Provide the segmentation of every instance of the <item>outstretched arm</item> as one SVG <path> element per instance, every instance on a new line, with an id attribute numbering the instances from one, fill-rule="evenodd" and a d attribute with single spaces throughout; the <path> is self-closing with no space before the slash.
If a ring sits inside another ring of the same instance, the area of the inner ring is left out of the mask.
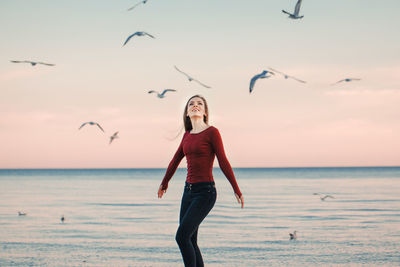
<path id="1" fill-rule="evenodd" d="M 180 163 L 184 156 L 183 149 L 183 138 L 175 154 L 168 167 L 164 177 L 158 190 L 158 197 L 161 198 L 166 191 L 167 190 L 169 181 L 172 177 Z"/>
<path id="2" fill-rule="evenodd" d="M 224 174 L 227 178 L 231 185 L 235 193 L 235 195 L 242 208 L 244 204 L 243 197 L 238 185 L 232 169 L 230 164 L 226 156 L 223 145 L 221 136 L 219 132 L 216 128 L 215 130 L 212 134 L 212 142 L 213 148 L 218 160 L 219 164 L 220 167 Z"/>

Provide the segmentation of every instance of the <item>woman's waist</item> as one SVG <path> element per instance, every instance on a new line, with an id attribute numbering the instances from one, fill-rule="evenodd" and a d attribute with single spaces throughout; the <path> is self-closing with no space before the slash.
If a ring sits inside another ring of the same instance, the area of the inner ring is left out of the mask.
<path id="1" fill-rule="evenodd" d="M 194 190 L 199 190 L 205 188 L 215 188 L 215 182 L 213 181 L 201 182 L 197 182 L 193 183 L 186 181 L 185 184 L 185 189 Z"/>

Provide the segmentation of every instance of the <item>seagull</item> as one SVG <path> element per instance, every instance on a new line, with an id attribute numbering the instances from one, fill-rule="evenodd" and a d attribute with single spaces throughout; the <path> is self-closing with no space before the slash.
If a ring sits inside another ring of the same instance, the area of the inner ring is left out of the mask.
<path id="1" fill-rule="evenodd" d="M 53 64 L 41 62 L 30 61 L 26 60 L 22 61 L 10 60 L 10 62 L 15 63 L 29 63 L 33 66 L 38 65 L 36 64 L 40 64 L 48 66 L 55 66 L 55 64 Z"/>
<path id="2" fill-rule="evenodd" d="M 159 98 L 163 98 L 165 97 L 165 93 L 168 92 L 174 92 L 177 90 L 171 89 L 164 89 L 162 93 L 160 93 L 156 91 L 152 90 L 148 91 L 149 94 L 154 93 L 156 93 Z"/>
<path id="3" fill-rule="evenodd" d="M 139 32 L 136 32 L 130 35 L 126 40 L 123 45 L 124 47 L 132 37 L 136 35 L 139 36 L 144 36 L 146 35 L 154 39 L 155 37 L 145 32 L 137 31 Z"/>
<path id="4" fill-rule="evenodd" d="M 65 219 L 64 215 L 62 215 L 60 219 L 62 224 L 63 222 L 64 224 Z"/>
<path id="5" fill-rule="evenodd" d="M 18 215 L 21 216 L 25 216 L 28 214 L 26 213 L 25 213 L 18 211 Z"/>
<path id="6" fill-rule="evenodd" d="M 187 77 L 189 81 L 194 81 L 198 83 L 204 87 L 208 88 L 212 88 L 211 87 L 202 83 L 198 80 L 195 79 L 186 73 L 182 71 L 175 66 L 173 67 L 179 72 L 183 74 Z"/>
<path id="7" fill-rule="evenodd" d="M 263 72 L 254 76 L 250 81 L 249 92 L 251 93 L 253 90 L 255 83 L 258 79 L 262 79 L 272 77 L 270 76 L 275 74 L 274 73 L 270 71 L 264 70 L 263 71 Z M 268 73 L 270 74 L 272 75 L 268 75 Z"/>
<path id="8" fill-rule="evenodd" d="M 331 195 L 325 195 L 322 197 L 320 197 L 321 201 L 325 201 L 325 199 L 330 198 L 336 198 Z M 313 195 L 320 195 L 322 194 L 317 193 L 313 193 Z"/>
<path id="9" fill-rule="evenodd" d="M 297 233 L 296 229 L 293 233 L 289 233 L 290 239 L 291 240 L 296 240 L 297 238 L 297 234 L 295 233 Z"/>
<path id="10" fill-rule="evenodd" d="M 286 74 L 272 68 L 268 68 L 272 71 L 278 73 L 284 76 L 285 79 L 291 78 L 297 81 L 302 83 L 306 83 L 306 81 L 301 80 L 297 78 Z"/>
<path id="11" fill-rule="evenodd" d="M 80 126 L 78 130 L 79 130 L 84 126 L 87 124 L 92 125 L 97 125 L 101 131 L 102 130 L 104 132 L 103 128 L 97 123 L 95 122 L 86 122 L 84 123 Z"/>
<path id="12" fill-rule="evenodd" d="M 133 6 L 128 9 L 127 11 L 133 10 L 135 8 L 139 5 L 141 4 L 145 4 L 148 0 L 143 0 L 137 3 Z"/>
<path id="13" fill-rule="evenodd" d="M 338 83 L 345 82 L 358 81 L 362 79 L 356 78 L 346 78 L 341 80 L 340 80 L 335 83 L 334 83 L 330 85 L 334 85 Z"/>
<path id="14" fill-rule="evenodd" d="M 110 137 L 110 141 L 109 144 L 111 144 L 112 143 L 114 139 L 119 138 L 118 135 L 119 132 L 118 131 L 116 132 Z"/>
<path id="15" fill-rule="evenodd" d="M 295 7 L 294 13 L 292 15 L 291 13 L 284 10 L 282 10 L 282 12 L 289 15 L 289 18 L 294 19 L 300 19 L 304 17 L 305 16 L 299 16 L 299 13 L 302 0 L 298 0 Z"/>

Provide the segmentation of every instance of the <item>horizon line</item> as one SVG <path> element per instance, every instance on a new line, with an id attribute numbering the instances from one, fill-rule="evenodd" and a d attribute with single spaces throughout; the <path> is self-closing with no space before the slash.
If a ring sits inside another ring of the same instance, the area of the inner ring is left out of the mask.
<path id="1" fill-rule="evenodd" d="M 288 169 L 293 168 L 291 169 L 312 168 L 400 168 L 400 165 L 358 165 L 360 166 L 354 165 L 356 166 L 291 166 L 283 167 L 285 166 L 273 167 L 232 167 L 232 169 Z M 2 170 L 118 170 L 125 169 L 123 170 L 142 169 L 167 169 L 167 167 L 120 167 L 100 168 L 92 167 L 76 168 L 73 167 L 69 168 L 0 168 L 0 172 Z M 186 169 L 186 167 L 176 168 L 181 170 Z M 221 168 L 217 166 L 212 168 L 219 169 Z"/>

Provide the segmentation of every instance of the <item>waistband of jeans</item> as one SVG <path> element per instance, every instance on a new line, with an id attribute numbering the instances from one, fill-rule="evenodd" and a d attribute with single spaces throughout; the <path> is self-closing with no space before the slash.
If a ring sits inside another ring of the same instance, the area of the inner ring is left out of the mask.
<path id="1" fill-rule="evenodd" d="M 203 182 L 193 183 L 185 182 L 185 188 L 190 189 L 196 189 L 208 187 L 214 187 L 215 189 L 215 182 L 213 181 L 209 182 Z"/>

